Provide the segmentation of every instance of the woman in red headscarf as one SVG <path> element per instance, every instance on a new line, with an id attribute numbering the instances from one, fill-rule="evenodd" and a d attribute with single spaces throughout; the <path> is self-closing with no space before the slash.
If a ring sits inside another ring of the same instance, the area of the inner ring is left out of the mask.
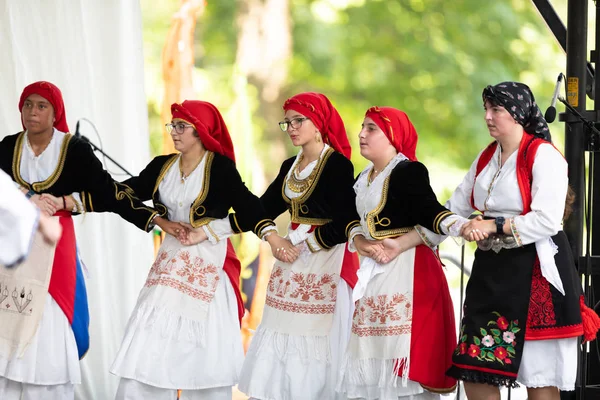
<path id="1" fill-rule="evenodd" d="M 262 321 L 251 343 L 242 372 L 239 389 L 255 399 L 335 399 L 335 382 L 339 368 L 339 361 L 345 347 L 352 310 L 351 291 L 356 281 L 357 257 L 347 251 L 348 232 L 359 222 L 354 206 L 353 167 L 349 159 L 351 150 L 342 119 L 327 97 L 318 93 L 301 93 L 287 100 L 283 107 L 285 115 L 279 127 L 289 135 L 294 146 L 301 147 L 299 154 L 284 161 L 278 175 L 261 198 L 268 217 L 275 218 L 286 211 L 290 212 L 291 222 L 286 240 L 280 240 L 271 233 L 267 237 L 277 261 L 270 276 Z"/>
<path id="2" fill-rule="evenodd" d="M 178 389 L 182 390 L 181 399 L 231 400 L 232 386 L 236 384 L 243 359 L 240 323 L 244 310 L 239 289 L 240 265 L 228 237 L 231 233 L 229 226 L 234 225 L 241 231 L 252 230 L 259 235 L 275 224 L 264 217 L 260 200 L 247 189 L 236 169 L 233 145 L 226 125 L 218 109 L 209 102 L 188 100 L 171 106 L 173 120 L 166 126 L 179 153 L 157 157 L 137 176 L 122 183 L 128 191 L 144 201 L 152 199 L 161 216 L 178 225 L 167 227 L 167 235 L 150 270 L 126 329 L 123 341 L 110 371 L 121 377 L 116 399 L 176 399 Z M 241 217 L 230 223 L 227 212 L 232 206 Z"/>
<path id="3" fill-rule="evenodd" d="M 425 228 L 440 234 L 448 233 L 449 226 L 463 220 L 440 205 L 430 186 L 427 169 L 416 158 L 417 133 L 407 115 L 402 111 L 389 107 L 372 107 L 367 111 L 359 137 L 361 154 L 372 163 L 358 177 L 354 186 L 356 193 L 356 207 L 361 219 L 361 226 L 353 231 L 354 239 L 353 244 L 362 256 L 358 282 L 353 294 L 356 310 L 353 317 L 350 340 L 342 368 L 338 390 L 352 399 L 433 399 L 436 393 L 450 392 L 456 387 L 456 381 L 444 375 L 450 364 L 456 336 L 453 308 L 445 276 L 433 245 L 425 234 Z M 383 247 L 383 257 L 378 250 L 373 251 L 370 246 Z"/>
<path id="4" fill-rule="evenodd" d="M 112 211 L 142 229 L 149 230 L 156 212 L 137 199 L 114 194 L 121 189 L 95 156 L 89 144 L 69 133 L 61 91 L 50 82 L 39 81 L 25 87 L 19 101 L 23 131 L 6 137 L 0 143 L 0 168 L 9 175 L 44 213 L 58 216 L 63 232 L 53 256 L 32 252 L 29 258 L 38 257 L 39 263 L 33 263 L 33 270 L 18 269 L 18 275 L 10 274 L 0 266 L 0 322 L 3 331 L 0 340 L 0 399 L 74 399 L 74 385 L 81 382 L 79 362 L 89 348 L 89 318 L 85 283 L 75 241 L 75 235 L 71 213 Z"/>

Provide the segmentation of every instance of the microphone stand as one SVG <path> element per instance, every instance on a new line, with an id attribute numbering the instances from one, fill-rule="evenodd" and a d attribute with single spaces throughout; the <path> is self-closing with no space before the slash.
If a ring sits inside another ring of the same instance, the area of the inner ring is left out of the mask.
<path id="1" fill-rule="evenodd" d="M 600 131 L 596 128 L 595 124 L 587 119 L 565 100 L 562 96 L 558 96 L 558 100 L 565 105 L 566 108 L 582 122 L 585 128 L 587 128 L 589 135 L 587 144 L 589 151 L 593 152 L 598 151 L 597 145 L 600 141 Z"/>
<path id="2" fill-rule="evenodd" d="M 99 152 L 105 157 L 127 174 L 131 177 L 133 177 L 134 176 L 115 160 L 107 154 L 107 153 L 97 146 L 92 142 L 85 136 L 80 134 L 77 129 L 75 134 L 75 138 L 76 137 L 86 142 L 91 146 L 94 151 L 98 151 Z"/>

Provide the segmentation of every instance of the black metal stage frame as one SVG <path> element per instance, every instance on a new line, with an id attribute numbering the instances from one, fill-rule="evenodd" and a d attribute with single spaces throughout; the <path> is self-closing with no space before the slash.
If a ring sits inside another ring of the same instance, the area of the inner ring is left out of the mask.
<path id="1" fill-rule="evenodd" d="M 565 157 L 569 165 L 569 182 L 576 195 L 573 213 L 563 228 L 570 241 L 578 270 L 582 278 L 587 304 L 597 310 L 600 298 L 600 159 L 595 161 L 595 156 L 600 150 L 600 140 L 597 128 L 600 124 L 600 95 L 597 99 L 595 94 L 600 92 L 600 79 L 595 79 L 595 71 L 593 65 L 600 67 L 600 0 L 594 0 L 596 12 L 595 50 L 591 51 L 589 62 L 587 57 L 588 23 L 588 10 L 589 0 L 568 0 L 567 26 L 565 26 L 548 0 L 531 0 L 534 4 L 566 54 L 566 98 L 572 109 L 560 114 L 559 119 L 565 123 Z M 593 400 L 600 399 L 600 350 L 597 341 L 581 346 L 578 361 L 578 380 L 575 392 L 561 392 L 561 400 Z M 594 110 L 586 110 L 586 96 L 594 101 Z M 586 154 L 588 162 L 586 170 Z"/>

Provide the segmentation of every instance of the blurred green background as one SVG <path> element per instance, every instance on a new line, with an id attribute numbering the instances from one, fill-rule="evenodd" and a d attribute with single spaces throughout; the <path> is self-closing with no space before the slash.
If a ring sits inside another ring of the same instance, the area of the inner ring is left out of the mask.
<path id="1" fill-rule="evenodd" d="M 481 92 L 486 85 L 508 80 L 523 81 L 531 87 L 543 112 L 548 107 L 558 72 L 565 72 L 566 57 L 531 1 L 516 0 L 206 0 L 194 31 L 193 91 L 197 98 L 213 102 L 223 113 L 233 137 L 240 172 L 251 189 L 259 196 L 277 173 L 282 161 L 298 152 L 276 125 L 283 116 L 281 106 L 288 97 L 303 91 L 317 91 L 326 94 L 342 115 L 354 150 L 352 156 L 356 175 L 367 165 L 358 152 L 357 137 L 365 111 L 371 105 L 392 106 L 406 111 L 419 133 L 417 156 L 429 168 L 432 185 L 442 203 L 448 199 L 478 153 L 490 140 L 483 118 Z M 174 0 L 141 0 L 143 18 L 146 85 L 151 132 L 151 147 L 154 155 L 162 153 L 162 127 L 160 112 L 164 90 L 161 67 L 161 55 L 172 19 L 184 1 Z M 557 147 L 564 148 L 564 125 L 555 121 L 550 127 Z M 553 6 L 566 24 L 566 0 L 553 0 Z M 594 22 L 590 21 L 590 32 L 594 31 Z"/>
<path id="2" fill-rule="evenodd" d="M 214 102 L 223 112 L 232 131 L 237 154 L 252 151 L 261 164 L 267 182 L 275 176 L 282 160 L 297 152 L 276 125 L 282 117 L 281 106 L 286 98 L 303 91 L 318 91 L 327 95 L 342 115 L 354 150 L 353 157 L 357 174 L 366 164 L 358 152 L 357 137 L 365 110 L 372 105 L 387 105 L 402 109 L 409 115 L 419 133 L 418 156 L 430 169 L 435 188 L 443 201 L 448 197 L 443 184 L 457 185 L 444 177 L 448 172 L 464 172 L 481 149 L 490 141 L 483 119 L 481 92 L 484 86 L 506 80 L 520 80 L 530 85 L 543 112 L 548 105 L 557 74 L 565 68 L 565 55 L 530 1 L 520 0 L 483 1 L 477 0 L 213 0 L 208 0 L 197 22 L 194 40 L 194 88 L 198 98 Z M 161 53 L 172 17 L 182 3 L 176 0 L 142 0 L 147 94 L 153 156 L 162 152 L 162 126 L 159 115 L 163 89 L 161 70 Z M 231 115 L 227 112 L 242 92 L 247 100 L 247 116 Z M 556 121 L 551 127 L 557 146 L 562 147 L 563 127 Z M 566 22 L 566 0 L 554 0 L 553 5 Z M 240 168 L 254 186 L 251 171 L 244 171 L 244 167 L 252 167 L 255 163 L 246 163 Z M 438 171 L 443 175 L 441 179 L 435 179 Z"/>

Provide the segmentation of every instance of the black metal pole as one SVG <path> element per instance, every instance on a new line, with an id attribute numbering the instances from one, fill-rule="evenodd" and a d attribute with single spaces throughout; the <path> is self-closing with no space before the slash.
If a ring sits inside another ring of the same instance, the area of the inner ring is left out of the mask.
<path id="1" fill-rule="evenodd" d="M 567 29 L 567 63 L 566 67 L 567 77 L 567 101 L 581 113 L 585 113 L 586 95 L 587 29 L 588 25 L 587 0 L 568 0 Z M 582 123 L 574 118 L 567 118 L 565 130 L 565 156 L 569 166 L 569 182 L 576 195 L 572 216 L 566 221 L 564 228 L 572 248 L 573 254 L 581 274 L 585 266 L 579 264 L 579 258 L 582 254 L 583 232 L 583 211 L 585 187 L 584 148 L 585 141 Z M 580 389 L 577 393 L 577 399 L 585 400 L 585 392 L 587 356 L 585 350 L 580 353 L 578 365 L 579 369 L 578 373 Z"/>
<path id="2" fill-rule="evenodd" d="M 567 55 L 567 101 L 583 115 L 585 108 L 586 94 L 585 90 L 587 41 L 587 0 L 569 0 L 568 4 Z M 566 120 L 565 141 L 565 156 L 569 166 L 569 182 L 576 195 L 573 213 L 565 225 L 565 231 L 571 244 L 576 261 L 582 253 L 583 233 L 584 172 L 584 135 L 582 122 L 576 119 Z"/>
<path id="3" fill-rule="evenodd" d="M 566 52 L 566 44 L 567 30 L 560 18 L 554 9 L 550 1 L 548 0 L 532 0 L 538 11 L 546 23 L 561 47 Z"/>

